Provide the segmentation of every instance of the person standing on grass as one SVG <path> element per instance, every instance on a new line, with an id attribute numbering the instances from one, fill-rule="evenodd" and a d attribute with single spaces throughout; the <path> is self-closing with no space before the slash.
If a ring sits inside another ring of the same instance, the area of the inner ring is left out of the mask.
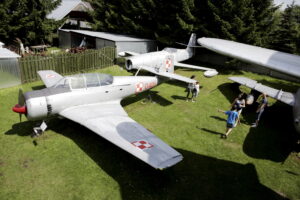
<path id="1" fill-rule="evenodd" d="M 190 98 L 189 99 L 190 93 L 192 95 L 193 90 L 195 86 L 195 84 L 193 83 L 189 83 L 187 89 L 187 93 L 186 100 L 187 102 Z M 192 79 L 196 78 L 195 77 L 195 75 L 193 75 L 189 78 Z"/>
<path id="2" fill-rule="evenodd" d="M 268 101 L 267 97 L 269 97 L 264 93 L 263 92 L 262 97 L 263 97 L 259 105 L 257 110 L 256 111 L 257 115 L 255 123 L 253 123 L 251 127 L 255 127 L 253 128 L 257 127 L 262 114 L 267 106 L 268 105 Z"/>
<path id="3" fill-rule="evenodd" d="M 195 100 L 198 95 L 200 90 L 200 86 L 198 81 L 197 81 L 194 86 L 194 88 L 192 92 L 192 102 L 195 102 Z"/>
<path id="4" fill-rule="evenodd" d="M 238 113 L 238 117 L 236 122 L 234 126 L 234 127 L 238 124 L 236 123 L 240 123 L 240 115 L 242 111 L 242 110 L 246 105 L 245 99 L 243 98 L 244 94 L 245 93 L 240 93 L 236 99 L 235 99 L 231 105 L 231 109 L 232 111 L 235 107 Z"/>
<path id="5" fill-rule="evenodd" d="M 238 113 L 236 108 L 232 108 L 234 109 L 230 111 L 225 111 L 218 109 L 218 112 L 221 112 L 227 115 L 228 115 L 226 129 L 226 133 L 221 135 L 221 139 L 222 138 L 226 139 L 232 130 L 233 129 L 238 117 Z"/>

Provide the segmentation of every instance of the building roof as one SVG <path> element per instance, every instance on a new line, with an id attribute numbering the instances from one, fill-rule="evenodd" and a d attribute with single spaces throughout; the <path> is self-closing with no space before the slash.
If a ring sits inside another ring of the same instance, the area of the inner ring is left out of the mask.
<path id="1" fill-rule="evenodd" d="M 21 56 L 13 52 L 8 49 L 4 48 L 0 48 L 0 59 L 7 58 L 17 58 Z"/>
<path id="2" fill-rule="evenodd" d="M 100 32 L 81 30 L 76 30 L 64 29 L 60 29 L 60 31 L 62 31 L 76 33 L 92 37 L 105 39 L 108 40 L 118 42 L 138 42 L 153 41 L 153 40 L 141 38 L 137 38 L 133 36 L 124 35 L 111 33 L 104 32 Z"/>
<path id="3" fill-rule="evenodd" d="M 79 0 L 62 0 L 61 4 L 49 14 L 47 16 L 48 19 L 60 20 L 64 18 L 66 16 L 72 11 L 84 11 L 93 10 L 91 6 L 88 2 L 83 2 Z"/>

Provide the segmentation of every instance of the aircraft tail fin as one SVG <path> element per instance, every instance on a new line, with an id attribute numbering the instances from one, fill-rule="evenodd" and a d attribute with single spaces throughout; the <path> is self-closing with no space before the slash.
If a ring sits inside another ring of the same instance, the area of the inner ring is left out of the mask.
<path id="1" fill-rule="evenodd" d="M 192 33 L 190 38 L 189 41 L 188 45 L 187 46 L 186 50 L 189 52 L 191 58 L 194 54 L 194 49 L 192 48 L 196 47 L 196 34 L 194 33 Z"/>
<path id="2" fill-rule="evenodd" d="M 192 33 L 190 39 L 189 40 L 189 44 L 188 42 L 187 48 L 195 47 L 196 45 L 196 34 L 194 33 Z"/>

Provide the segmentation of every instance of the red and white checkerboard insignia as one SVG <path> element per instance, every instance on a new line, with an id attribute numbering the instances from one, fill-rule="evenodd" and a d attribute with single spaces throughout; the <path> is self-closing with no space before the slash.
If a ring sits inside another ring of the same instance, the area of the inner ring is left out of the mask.
<path id="1" fill-rule="evenodd" d="M 134 146 L 139 148 L 143 150 L 144 149 L 151 148 L 155 145 L 153 145 L 144 140 L 142 140 L 133 142 L 132 143 Z"/>
<path id="2" fill-rule="evenodd" d="M 172 66 L 172 62 L 171 59 L 168 58 L 166 61 L 166 68 L 168 69 Z"/>
<path id="3" fill-rule="evenodd" d="M 138 83 L 136 86 L 136 90 L 137 94 L 138 92 L 142 92 L 143 90 L 143 83 Z"/>
<path id="4" fill-rule="evenodd" d="M 46 78 L 54 78 L 56 76 L 52 74 L 48 74 L 47 73 Z"/>

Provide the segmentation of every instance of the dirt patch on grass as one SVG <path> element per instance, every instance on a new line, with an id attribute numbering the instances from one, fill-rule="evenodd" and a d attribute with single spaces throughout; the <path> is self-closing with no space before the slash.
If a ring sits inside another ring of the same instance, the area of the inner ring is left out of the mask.
<path id="1" fill-rule="evenodd" d="M 22 167 L 24 168 L 28 168 L 31 162 L 32 163 L 34 160 L 30 158 L 28 159 L 24 159 L 26 160 L 22 161 Z"/>

